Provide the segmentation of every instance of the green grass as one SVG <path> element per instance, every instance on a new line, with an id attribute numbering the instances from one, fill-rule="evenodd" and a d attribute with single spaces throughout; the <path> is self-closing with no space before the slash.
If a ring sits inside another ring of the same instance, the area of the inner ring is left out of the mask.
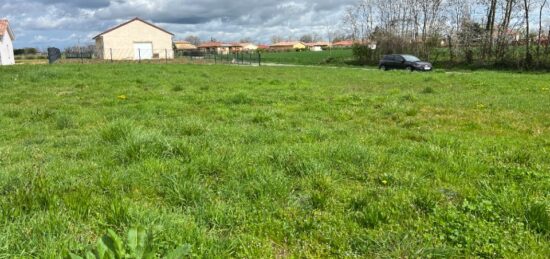
<path id="1" fill-rule="evenodd" d="M 300 65 L 320 65 L 343 66 L 353 65 L 355 60 L 351 49 L 333 49 L 330 51 L 328 50 L 320 52 L 307 51 L 299 52 L 292 51 L 290 52 L 270 52 L 262 53 L 262 62 L 267 63 L 287 64 Z"/>
<path id="2" fill-rule="evenodd" d="M 550 254 L 550 108 L 549 75 L 489 72 L 461 73 L 420 73 L 365 71 L 353 69 L 132 64 L 22 66 L 0 67 L 0 258 L 84 254 L 102 235 L 135 236 L 135 229 L 151 229 L 152 251 L 164 256 L 179 247 L 196 257 L 474 257 L 544 257 Z"/>

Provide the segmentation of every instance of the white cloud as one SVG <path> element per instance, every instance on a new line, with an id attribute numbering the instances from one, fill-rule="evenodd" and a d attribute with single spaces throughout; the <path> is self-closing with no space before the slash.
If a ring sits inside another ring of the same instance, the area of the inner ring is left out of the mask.
<path id="1" fill-rule="evenodd" d="M 104 30 L 124 21 L 137 16 L 153 22 L 175 33 L 178 38 L 191 34 L 195 34 L 206 40 L 213 37 L 219 40 L 234 41 L 247 37 L 266 43 L 272 35 L 299 37 L 301 34 L 315 32 L 321 35 L 326 34 L 326 25 L 335 26 L 341 19 L 345 7 L 357 0 L 299 0 L 244 0 L 238 1 L 216 0 L 70 0 L 19 0 L 16 2 L 0 3 L 0 9 L 10 20 L 14 29 L 19 36 L 15 43 L 17 48 L 40 44 L 36 47 L 56 46 L 63 47 L 74 44 L 79 40 L 92 42 L 91 37 Z"/>

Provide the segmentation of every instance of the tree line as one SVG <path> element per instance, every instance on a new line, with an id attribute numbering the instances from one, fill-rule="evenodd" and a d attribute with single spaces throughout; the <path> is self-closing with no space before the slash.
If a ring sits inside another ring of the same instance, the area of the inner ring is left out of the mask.
<path id="1" fill-rule="evenodd" d="M 381 55 L 395 53 L 411 53 L 434 62 L 439 62 L 451 65 L 465 64 L 469 65 L 496 66 L 519 68 L 550 68 L 549 39 L 550 29 L 543 19 L 549 17 L 547 0 L 396 0 L 392 1 L 380 0 L 359 0 L 355 5 L 347 9 L 343 22 L 346 34 L 355 41 L 354 54 L 361 64 L 371 64 L 377 62 Z M 376 43 L 376 48 L 372 48 L 372 43 Z"/>

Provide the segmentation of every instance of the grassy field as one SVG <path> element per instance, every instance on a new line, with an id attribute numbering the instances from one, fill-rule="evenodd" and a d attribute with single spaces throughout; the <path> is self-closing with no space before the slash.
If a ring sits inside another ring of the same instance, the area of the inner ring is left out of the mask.
<path id="1" fill-rule="evenodd" d="M 550 249 L 550 75 L 488 72 L 462 73 L 419 73 L 368 71 L 353 69 L 136 64 L 95 65 L 19 66 L 0 67 L 0 258 L 49 257 L 71 253 L 80 254 L 99 246 L 95 243 L 111 229 L 119 236 L 135 236 L 134 228 L 142 227 L 151 231 L 150 250 L 160 256 L 184 245 L 190 256 L 203 257 L 463 257 L 547 257 Z"/>
<path id="2" fill-rule="evenodd" d="M 262 53 L 262 62 L 267 63 L 287 64 L 302 65 L 321 65 L 344 66 L 348 66 L 354 64 L 354 59 L 353 54 L 351 49 L 334 49 L 330 51 L 315 52 L 311 51 L 297 52 L 294 51 L 290 52 L 270 52 Z"/>

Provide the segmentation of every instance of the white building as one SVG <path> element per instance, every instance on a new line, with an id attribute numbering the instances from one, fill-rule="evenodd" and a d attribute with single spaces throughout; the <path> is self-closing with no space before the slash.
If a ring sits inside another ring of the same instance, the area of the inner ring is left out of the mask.
<path id="1" fill-rule="evenodd" d="M 93 38 L 96 42 L 96 50 L 100 59 L 125 60 L 171 59 L 173 59 L 173 34 L 151 23 L 137 17 L 106 31 Z"/>
<path id="2" fill-rule="evenodd" d="M 0 65 L 11 65 L 15 64 L 14 52 L 12 42 L 15 38 L 10 26 L 8 20 L 0 20 Z"/>

